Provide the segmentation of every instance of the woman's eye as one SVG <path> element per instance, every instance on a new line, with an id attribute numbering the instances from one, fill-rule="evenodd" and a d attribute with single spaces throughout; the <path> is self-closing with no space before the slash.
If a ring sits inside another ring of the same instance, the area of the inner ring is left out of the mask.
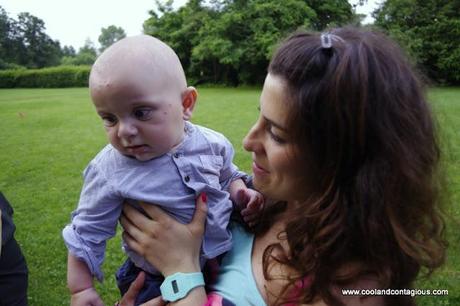
<path id="1" fill-rule="evenodd" d="M 113 126 L 117 123 L 117 119 L 113 116 L 105 116 L 101 117 L 103 121 L 104 125 L 105 126 L 109 127 Z"/>
<path id="2" fill-rule="evenodd" d="M 279 144 L 285 144 L 286 142 L 287 141 L 283 138 L 274 133 L 272 129 L 271 125 L 268 125 L 267 127 L 267 131 L 270 136 L 273 140 Z"/>
<path id="3" fill-rule="evenodd" d="M 284 139 L 278 136 L 272 132 L 270 130 L 270 135 L 272 139 L 276 142 L 280 144 L 284 144 L 287 142 Z"/>
<path id="4" fill-rule="evenodd" d="M 141 108 L 139 109 L 135 109 L 133 113 L 135 118 L 143 121 L 151 119 L 152 115 L 152 111 L 151 109 Z"/>

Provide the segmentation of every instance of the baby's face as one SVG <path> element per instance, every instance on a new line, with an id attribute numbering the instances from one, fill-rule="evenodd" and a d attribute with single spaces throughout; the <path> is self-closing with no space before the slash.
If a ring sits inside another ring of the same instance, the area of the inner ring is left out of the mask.
<path id="1" fill-rule="evenodd" d="M 184 125 L 181 95 L 175 88 L 161 82 L 153 80 L 155 77 L 138 74 L 99 80 L 97 77 L 91 81 L 90 88 L 92 98 L 97 112 L 102 119 L 110 142 L 118 151 L 125 155 L 133 157 L 141 161 L 146 161 L 166 153 L 181 142 L 184 132 Z"/>

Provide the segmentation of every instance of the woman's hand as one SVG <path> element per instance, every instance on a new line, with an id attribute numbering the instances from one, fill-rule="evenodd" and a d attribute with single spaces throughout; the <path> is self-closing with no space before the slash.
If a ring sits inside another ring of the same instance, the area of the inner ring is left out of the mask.
<path id="1" fill-rule="evenodd" d="M 183 224 L 171 217 L 160 208 L 156 206 L 141 203 L 141 206 L 148 216 L 146 216 L 128 204 L 124 205 L 122 216 L 120 220 L 122 227 L 124 228 L 123 237 L 128 246 L 131 248 L 159 270 L 165 277 L 178 272 L 196 272 L 200 271 L 199 257 L 205 225 L 207 211 L 206 198 L 206 194 L 202 193 L 197 200 L 196 209 L 192 221 L 188 224 Z"/>

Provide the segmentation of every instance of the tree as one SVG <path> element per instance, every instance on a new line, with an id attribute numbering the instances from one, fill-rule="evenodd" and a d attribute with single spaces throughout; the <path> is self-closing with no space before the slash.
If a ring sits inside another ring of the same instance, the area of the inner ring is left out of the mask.
<path id="1" fill-rule="evenodd" d="M 7 69 L 21 64 L 22 59 L 26 57 L 26 49 L 22 42 L 21 35 L 18 28 L 17 23 L 14 19 L 10 18 L 4 9 L 0 5 L 0 69 Z"/>
<path id="2" fill-rule="evenodd" d="M 26 58 L 22 58 L 22 64 L 24 64 L 28 67 L 35 68 L 41 68 L 47 66 L 57 65 L 61 56 L 60 50 L 60 45 L 58 41 L 53 41 L 45 32 L 45 26 L 43 21 L 37 17 L 36 17 L 26 12 L 18 14 L 18 27 L 22 38 L 22 42 L 27 49 Z"/>
<path id="3" fill-rule="evenodd" d="M 223 9 L 218 18 L 211 19 L 200 31 L 199 43 L 193 49 L 192 58 L 194 73 L 204 76 L 212 76 L 212 79 L 203 77 L 204 81 L 212 82 L 215 78 L 234 85 L 242 83 L 261 83 L 265 75 L 267 65 L 275 44 L 288 33 L 302 27 L 309 27 L 316 13 L 303 1 L 291 0 L 281 1 L 252 0 L 254 1 L 236 1 L 229 4 Z"/>
<path id="4" fill-rule="evenodd" d="M 65 46 L 63 47 L 61 52 L 63 56 L 75 57 L 76 56 L 76 52 L 73 46 Z"/>
<path id="5" fill-rule="evenodd" d="M 111 45 L 117 41 L 121 39 L 126 37 L 126 34 L 123 28 L 114 26 L 115 25 L 111 25 L 106 28 L 102 28 L 101 30 L 101 34 L 99 35 L 98 40 L 101 46 L 99 50 L 102 52 Z"/>
<path id="6" fill-rule="evenodd" d="M 373 14 L 375 20 L 375 24 L 386 31 L 402 45 L 415 60 L 418 65 L 434 80 L 455 84 L 460 84 L 460 1 L 430 0 L 386 0 Z"/>
<path id="7" fill-rule="evenodd" d="M 144 33 L 157 37 L 167 43 L 176 53 L 180 59 L 188 78 L 196 83 L 197 79 L 190 71 L 192 52 L 193 47 L 198 44 L 200 38 L 199 33 L 206 23 L 210 22 L 210 20 L 215 13 L 208 7 L 202 5 L 203 0 L 191 0 L 186 5 L 179 8 L 177 12 L 172 9 L 172 0 L 162 4 L 157 0 L 157 7 L 162 15 L 160 18 L 153 10 L 148 13 L 152 16 L 143 23 Z"/>
<path id="8" fill-rule="evenodd" d="M 88 38 L 87 38 L 83 47 L 80 48 L 78 53 L 75 57 L 73 61 L 74 66 L 75 65 L 92 65 L 96 59 L 97 55 L 97 52 L 93 42 Z"/>
<path id="9" fill-rule="evenodd" d="M 10 19 L 7 14 L 5 10 L 0 6 L 0 59 L 5 60 L 7 56 L 7 50 L 9 42 L 10 23 Z"/>
<path id="10" fill-rule="evenodd" d="M 75 50 L 71 47 L 67 47 L 67 46 L 63 48 L 63 53 L 64 55 L 61 60 L 61 65 L 92 65 L 96 59 L 97 55 L 97 52 L 93 42 L 88 38 L 87 38 L 83 47 L 80 48 L 77 54 L 75 54 Z"/>
<path id="11" fill-rule="evenodd" d="M 0 68 L 7 68 L 12 65 L 20 65 L 32 68 L 39 68 L 49 66 L 57 65 L 61 56 L 61 51 L 59 42 L 51 39 L 45 32 L 45 25 L 42 20 L 28 13 L 20 13 L 17 20 L 10 18 L 2 7 L 0 7 Z"/>
<path id="12" fill-rule="evenodd" d="M 189 79 L 197 83 L 204 82 L 235 84 L 246 83 L 261 83 L 266 73 L 266 68 L 274 46 L 288 33 L 300 28 L 311 28 L 342 24 L 355 20 L 352 7 L 346 0 L 335 0 L 315 1 L 293 0 L 278 1 L 274 0 L 212 0 L 208 1 L 198 0 L 190 0 L 182 7 L 175 11 L 172 6 L 172 0 L 161 5 L 157 0 L 158 14 L 154 11 L 150 11 L 151 17 L 144 22 L 144 32 L 159 38 L 171 46 L 179 56 Z M 317 7 L 310 7 L 310 2 Z"/>
<path id="13" fill-rule="evenodd" d="M 61 61 L 61 65 L 75 65 L 76 60 L 76 56 L 77 54 L 75 50 L 72 46 L 64 46 L 61 51 L 62 55 Z"/>
<path id="14" fill-rule="evenodd" d="M 353 9 L 352 5 L 347 1 L 339 0 L 305 0 L 308 6 L 315 11 L 316 15 L 313 19 L 313 27 L 317 30 L 322 30 L 329 27 L 341 26 L 350 22 L 353 21 L 354 16 Z"/>

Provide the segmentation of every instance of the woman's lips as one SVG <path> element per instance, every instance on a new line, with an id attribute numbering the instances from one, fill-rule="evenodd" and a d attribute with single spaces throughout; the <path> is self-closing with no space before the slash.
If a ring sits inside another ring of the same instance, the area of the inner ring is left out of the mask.
<path id="1" fill-rule="evenodd" d="M 268 171 L 261 167 L 255 162 L 253 162 L 252 167 L 253 173 L 256 175 L 265 175 L 269 173 Z"/>

